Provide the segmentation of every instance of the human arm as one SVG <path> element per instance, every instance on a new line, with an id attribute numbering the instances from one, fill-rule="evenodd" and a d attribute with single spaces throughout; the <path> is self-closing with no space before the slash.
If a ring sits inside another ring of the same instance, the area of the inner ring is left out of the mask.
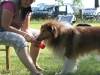
<path id="1" fill-rule="evenodd" d="M 1 19 L 1 25 L 5 30 L 17 33 L 23 36 L 26 34 L 26 35 L 25 39 L 30 42 L 34 41 L 33 37 L 28 34 L 25 33 L 27 32 L 21 31 L 11 26 L 11 23 L 13 19 L 13 15 L 14 15 L 12 12 L 7 9 L 3 9 Z"/>
<path id="2" fill-rule="evenodd" d="M 26 17 L 22 27 L 21 28 L 22 31 L 27 32 L 28 29 L 29 31 L 30 19 L 30 13 L 28 13 L 28 15 Z"/>
<path id="3" fill-rule="evenodd" d="M 21 31 L 23 31 L 31 35 L 32 36 L 34 35 L 30 32 L 29 27 L 30 23 L 30 19 L 31 15 L 30 12 L 29 12 L 26 17 L 22 27 L 21 26 Z"/>

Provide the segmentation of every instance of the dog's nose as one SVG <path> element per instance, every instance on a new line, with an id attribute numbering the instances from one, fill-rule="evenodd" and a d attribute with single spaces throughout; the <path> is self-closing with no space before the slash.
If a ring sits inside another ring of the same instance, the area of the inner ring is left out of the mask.
<path id="1" fill-rule="evenodd" d="M 40 41 L 38 37 L 36 40 L 39 41 Z"/>

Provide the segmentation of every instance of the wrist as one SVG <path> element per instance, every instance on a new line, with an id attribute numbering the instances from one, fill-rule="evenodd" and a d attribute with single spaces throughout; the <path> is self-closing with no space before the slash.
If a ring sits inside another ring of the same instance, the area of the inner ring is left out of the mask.
<path id="1" fill-rule="evenodd" d="M 23 37 L 26 37 L 26 33 L 27 34 L 26 32 Z"/>

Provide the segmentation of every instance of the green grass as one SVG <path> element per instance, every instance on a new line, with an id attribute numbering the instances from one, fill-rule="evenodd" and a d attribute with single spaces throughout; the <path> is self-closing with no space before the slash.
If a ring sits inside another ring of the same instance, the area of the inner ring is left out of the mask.
<path id="1" fill-rule="evenodd" d="M 10 60 L 11 64 L 10 62 L 10 70 L 8 71 L 7 72 L 6 67 L 5 63 L 6 65 L 5 58 L 5 51 L 0 51 L 0 75 L 29 75 L 29 71 L 24 67 L 22 63 L 21 63 L 16 55 L 16 54 L 13 48 L 11 46 Z M 97 61 L 95 58 L 97 57 L 92 53 L 88 55 L 83 57 L 83 59 L 82 57 L 79 63 L 78 68 L 78 69 L 75 73 L 67 74 L 70 75 L 100 75 L 100 58 L 99 60 L 100 56 Z M 38 63 L 42 68 L 46 70 L 47 71 L 43 71 L 41 72 L 45 75 L 54 75 L 56 71 L 57 72 L 60 72 L 62 68 L 62 62 L 57 60 L 54 58 L 53 57 L 50 51 L 46 48 L 43 50 L 41 50 L 41 51 Z M 30 26 L 32 28 L 39 29 L 41 25 L 42 25 L 44 21 L 31 21 Z M 92 23 L 92 25 L 99 26 L 99 23 Z M 78 24 L 79 23 L 75 23 L 74 25 Z M 4 47 L 5 46 L 0 46 L 0 47 Z M 91 24 L 90 22 L 89 24 Z"/>

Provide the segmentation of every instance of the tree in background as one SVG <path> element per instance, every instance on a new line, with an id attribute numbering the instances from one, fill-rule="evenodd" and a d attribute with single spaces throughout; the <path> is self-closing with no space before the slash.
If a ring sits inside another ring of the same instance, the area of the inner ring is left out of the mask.
<path id="1" fill-rule="evenodd" d="M 76 6 L 80 7 L 81 6 L 82 8 L 82 0 L 73 0 L 73 5 Z"/>
<path id="2" fill-rule="evenodd" d="M 74 14 L 79 14 L 79 10 L 82 6 L 83 8 L 82 1 L 83 0 L 71 0 L 73 1 L 73 5 L 72 5 L 74 12 Z M 65 0 L 54 0 L 58 2 L 58 4 L 62 4 L 63 5 Z"/>
<path id="3" fill-rule="evenodd" d="M 73 3 L 77 3 L 75 2 L 79 3 L 82 1 L 80 0 L 73 0 Z"/>
<path id="4" fill-rule="evenodd" d="M 96 4 L 94 4 L 95 8 L 99 7 L 99 0 L 95 0 L 95 2 L 94 3 Z"/>
<path id="5" fill-rule="evenodd" d="M 63 5 L 65 0 L 54 0 L 58 2 L 58 4 Z"/>
<path id="6" fill-rule="evenodd" d="M 82 4 L 82 0 L 72 0 L 73 2 L 73 4 Z M 64 1 L 66 0 L 54 0 L 56 1 L 60 4 L 64 4 Z"/>
<path id="7" fill-rule="evenodd" d="M 81 9 L 83 8 L 83 5 L 82 5 L 82 0 L 73 0 L 73 10 L 74 10 L 74 13 L 75 15 L 79 15 L 80 14 L 81 15 L 82 14 L 82 10 Z M 82 17 L 82 16 L 81 17 Z"/>

